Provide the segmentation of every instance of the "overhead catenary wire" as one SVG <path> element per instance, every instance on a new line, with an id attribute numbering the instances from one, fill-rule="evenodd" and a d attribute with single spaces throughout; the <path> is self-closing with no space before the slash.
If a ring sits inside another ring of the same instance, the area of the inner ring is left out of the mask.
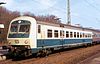
<path id="1" fill-rule="evenodd" d="M 62 12 L 63 13 L 67 14 L 67 10 L 66 12 L 65 8 L 62 7 L 62 8 L 52 6 L 39 12 L 40 13 L 48 11 L 52 11 L 52 9 L 58 10 Z M 86 0 L 84 0 L 87 4 L 93 8 L 95 8 L 93 9 L 99 12 L 100 12 L 100 10 L 93 4 Z M 81 17 L 74 16 L 78 18 L 86 21 L 86 20 L 90 21 L 89 20 L 83 17 L 79 18 Z M 36 0 L 32 0 L 36 2 L 35 3 L 39 4 L 41 3 Z M 54 3 L 54 5 L 55 5 L 55 4 Z M 72 16 L 73 16 L 73 15 L 72 14 Z M 95 17 L 95 19 L 96 19 L 96 18 Z"/>
<path id="2" fill-rule="evenodd" d="M 61 7 L 63 8 L 54 7 L 55 3 L 54 5 L 48 8 L 41 11 L 39 12 L 43 12 L 54 9 L 62 11 L 63 13 L 67 13 L 65 9 L 66 8 Z M 35 3 L 39 4 L 41 3 L 36 0 L 33 0 L 35 1 Z"/>
<path id="3" fill-rule="evenodd" d="M 92 7 L 99 12 L 100 12 L 100 9 L 93 5 L 93 4 L 86 0 L 84 0 L 86 3 Z"/>
<path id="4" fill-rule="evenodd" d="M 85 2 L 93 8 L 100 13 L 100 9 L 96 7 L 97 5 L 96 3 L 96 6 L 88 1 L 86 0 L 84 0 Z M 100 21 L 100 19 L 96 18 L 94 19 L 97 20 L 99 23 Z M 94 0 L 92 1 L 95 2 Z"/>

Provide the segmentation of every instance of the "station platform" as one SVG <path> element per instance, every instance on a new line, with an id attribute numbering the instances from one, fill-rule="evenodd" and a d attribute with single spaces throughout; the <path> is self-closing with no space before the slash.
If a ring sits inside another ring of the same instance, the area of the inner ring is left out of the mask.
<path id="1" fill-rule="evenodd" d="M 84 60 L 77 64 L 100 64 L 100 53 L 97 53 L 97 54 L 90 57 Z"/>

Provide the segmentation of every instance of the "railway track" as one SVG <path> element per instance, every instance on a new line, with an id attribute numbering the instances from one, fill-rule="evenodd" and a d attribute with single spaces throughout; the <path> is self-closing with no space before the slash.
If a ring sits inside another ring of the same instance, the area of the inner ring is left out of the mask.
<path id="1" fill-rule="evenodd" d="M 7 59 L 7 60 L 0 61 L 0 64 L 75 64 L 91 56 L 95 54 L 100 53 L 100 47 L 99 49 L 100 45 L 97 45 L 93 46 L 84 48 L 80 48 L 66 51 L 66 50 L 62 52 L 60 51 L 59 53 L 57 50 L 57 54 L 55 51 L 55 53 L 50 55 L 47 57 L 41 57 L 43 58 L 38 57 L 36 58 L 31 56 L 31 57 L 18 60 Z"/>

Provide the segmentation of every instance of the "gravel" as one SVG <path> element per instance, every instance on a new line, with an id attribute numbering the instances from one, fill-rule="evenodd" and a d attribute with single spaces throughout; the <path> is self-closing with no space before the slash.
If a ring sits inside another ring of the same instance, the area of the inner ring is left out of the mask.
<path id="1" fill-rule="evenodd" d="M 0 64 L 77 64 L 84 60 L 84 59 L 88 59 L 87 58 L 92 56 L 98 53 L 100 53 L 100 45 L 97 45 L 93 46 L 84 48 L 80 48 L 71 50 L 67 50 L 65 51 L 52 54 L 47 57 L 39 58 L 40 57 L 34 58 L 30 58 L 22 60 L 16 61 L 14 61 L 10 59 L 4 61 L 0 61 Z"/>

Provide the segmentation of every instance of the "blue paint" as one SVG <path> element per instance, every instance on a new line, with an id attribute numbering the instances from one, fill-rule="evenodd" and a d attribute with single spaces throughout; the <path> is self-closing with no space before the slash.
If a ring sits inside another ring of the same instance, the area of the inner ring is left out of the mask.
<path id="1" fill-rule="evenodd" d="M 88 43 L 86 42 L 91 43 L 92 41 L 92 39 L 43 39 L 45 40 L 41 39 L 38 39 L 37 42 L 37 47 L 52 46 L 61 45 L 67 44 L 71 44 L 82 43 Z"/>

